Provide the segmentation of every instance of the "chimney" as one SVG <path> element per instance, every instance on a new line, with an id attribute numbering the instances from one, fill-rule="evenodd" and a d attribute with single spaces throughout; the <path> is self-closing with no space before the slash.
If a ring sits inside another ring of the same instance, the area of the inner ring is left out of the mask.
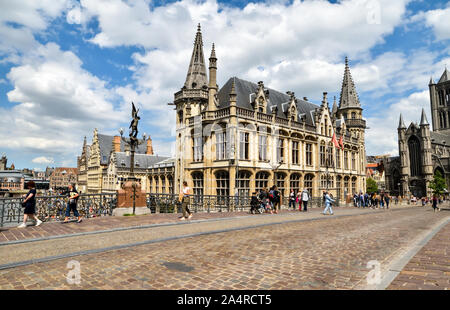
<path id="1" fill-rule="evenodd" d="M 120 136 L 114 136 L 113 143 L 113 151 L 116 152 L 120 152 L 121 138 Z"/>
<path id="2" fill-rule="evenodd" d="M 152 141 L 149 135 L 147 142 L 147 146 L 146 153 L 147 155 L 151 155 L 155 154 L 153 152 Z"/>

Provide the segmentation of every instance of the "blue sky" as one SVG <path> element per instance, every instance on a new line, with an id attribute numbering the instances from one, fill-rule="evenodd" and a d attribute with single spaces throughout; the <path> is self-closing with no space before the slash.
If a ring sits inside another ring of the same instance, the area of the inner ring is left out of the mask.
<path id="1" fill-rule="evenodd" d="M 298 97 L 306 97 L 319 104 L 324 91 L 329 92 L 330 106 L 334 95 L 338 100 L 344 69 L 344 57 L 349 56 L 351 70 L 369 127 L 366 136 L 367 154 L 397 154 L 396 129 L 400 112 L 407 123 L 419 120 L 421 108 L 425 108 L 430 122 L 428 83 L 431 75 L 437 81 L 448 63 L 450 67 L 450 4 L 446 1 L 381 0 L 313 1 L 206 1 L 184 0 L 180 1 L 120 0 L 77 1 L 73 0 L 21 1 L 0 0 L 0 149 L 17 168 L 43 169 L 47 166 L 75 166 L 85 135 L 90 144 L 94 127 L 104 134 L 116 134 L 118 129 L 129 125 L 131 100 L 141 108 L 140 132 L 151 134 L 155 151 L 162 155 L 171 155 L 173 150 L 175 118 L 172 108 L 167 105 L 184 82 L 197 24 L 201 22 L 205 56 L 209 55 L 212 42 L 217 46 L 219 88 L 231 75 L 254 81 L 264 80 L 266 86 L 282 91 L 293 90 Z"/>

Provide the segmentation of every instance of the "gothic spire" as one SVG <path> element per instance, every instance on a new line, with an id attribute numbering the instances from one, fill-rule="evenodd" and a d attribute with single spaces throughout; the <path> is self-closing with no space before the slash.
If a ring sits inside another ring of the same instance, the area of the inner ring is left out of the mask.
<path id="1" fill-rule="evenodd" d="M 340 109 L 345 108 L 360 108 L 360 104 L 358 96 L 356 90 L 354 82 L 351 75 L 348 63 L 348 59 L 346 56 L 345 61 L 345 68 L 343 80 L 340 97 L 339 107 Z"/>
<path id="2" fill-rule="evenodd" d="M 403 120 L 402 114 L 400 114 L 399 125 L 398 124 L 398 129 L 406 129 L 406 127 Z"/>
<path id="3" fill-rule="evenodd" d="M 184 86 L 188 89 L 198 89 L 208 85 L 207 79 L 206 68 L 204 58 L 202 37 L 200 24 L 199 23 L 195 39 L 193 51 L 189 67 L 187 74 L 186 81 Z"/>
<path id="4" fill-rule="evenodd" d="M 332 116 L 335 116 L 337 112 L 336 96 L 334 96 L 334 99 L 332 109 Z"/>
<path id="5" fill-rule="evenodd" d="M 420 124 L 420 126 L 427 125 L 429 125 L 425 112 L 425 111 L 426 110 L 422 109 L 421 119 Z"/>

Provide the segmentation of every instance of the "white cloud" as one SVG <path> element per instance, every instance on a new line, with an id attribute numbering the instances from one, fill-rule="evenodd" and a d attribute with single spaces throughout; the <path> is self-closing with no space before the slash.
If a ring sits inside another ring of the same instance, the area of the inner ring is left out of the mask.
<path id="1" fill-rule="evenodd" d="M 32 160 L 33 163 L 42 164 L 50 164 L 54 162 L 54 159 L 50 157 L 40 156 L 42 157 L 37 157 Z"/>
<path id="2" fill-rule="evenodd" d="M 418 18 L 424 18 L 426 26 L 432 27 L 436 37 L 439 40 L 446 40 L 450 39 L 450 4 L 446 9 L 442 9 L 432 10 L 418 14 Z"/>

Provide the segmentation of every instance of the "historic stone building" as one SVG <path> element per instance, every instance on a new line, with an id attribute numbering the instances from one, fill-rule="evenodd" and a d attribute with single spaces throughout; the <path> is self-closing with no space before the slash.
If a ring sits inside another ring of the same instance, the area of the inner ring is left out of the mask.
<path id="1" fill-rule="evenodd" d="M 52 173 L 49 178 L 50 184 L 50 188 L 54 190 L 56 190 L 67 189 L 70 184 L 75 184 L 77 181 L 77 168 L 60 167 L 56 167 Z"/>
<path id="2" fill-rule="evenodd" d="M 365 121 L 362 115 L 362 110 L 346 58 L 339 106 L 334 99 L 333 108 L 329 108 L 327 93 L 323 93 L 323 99 L 320 105 L 313 104 L 305 98 L 299 100 L 292 91 L 284 93 L 266 87 L 262 81 L 255 83 L 232 76 L 219 90 L 216 79 L 218 66 L 214 43 L 209 60 L 209 80 L 206 70 L 203 51 L 202 33 L 199 25 L 185 82 L 181 90 L 174 94 L 174 103 L 176 114 L 176 137 L 175 182 L 176 192 L 180 191 L 182 182 L 186 180 L 193 189 L 194 194 L 215 195 L 248 195 L 256 190 L 276 184 L 285 197 L 290 190 L 306 188 L 316 197 L 321 196 L 321 190 L 329 187 L 334 196 L 348 194 L 365 190 L 366 179 L 365 172 Z M 335 147 L 332 141 L 333 134 L 342 139 L 342 148 Z"/>
<path id="3" fill-rule="evenodd" d="M 127 146 L 122 140 L 120 136 L 112 136 L 101 134 L 95 129 L 93 135 L 92 144 L 88 145 L 85 137 L 82 149 L 82 154 L 78 157 L 77 164 L 78 169 L 77 188 L 84 193 L 91 193 L 114 192 L 120 188 L 125 178 L 129 177 L 130 165 L 130 151 Z M 173 163 L 167 162 L 167 157 L 153 155 L 152 141 L 149 136 L 145 144 L 140 145 L 136 150 L 135 159 L 134 176 L 140 180 L 142 188 L 149 192 L 152 187 L 156 190 L 162 188 L 167 194 L 172 186 L 168 182 L 173 179 Z"/>
<path id="4" fill-rule="evenodd" d="M 447 185 L 447 190 L 450 183 L 450 74 L 446 68 L 438 83 L 436 85 L 431 78 L 429 85 L 433 130 L 431 130 L 424 110 L 422 110 L 421 120 L 419 124 L 412 122 L 407 128 L 404 122 L 402 115 L 400 115 L 398 130 L 399 157 L 395 157 L 389 158 L 386 168 L 386 181 L 389 191 L 394 195 L 422 197 L 426 196 L 430 197 L 433 194 L 428 184 L 431 182 L 436 171 L 440 171 L 441 175 L 445 177 Z"/>

